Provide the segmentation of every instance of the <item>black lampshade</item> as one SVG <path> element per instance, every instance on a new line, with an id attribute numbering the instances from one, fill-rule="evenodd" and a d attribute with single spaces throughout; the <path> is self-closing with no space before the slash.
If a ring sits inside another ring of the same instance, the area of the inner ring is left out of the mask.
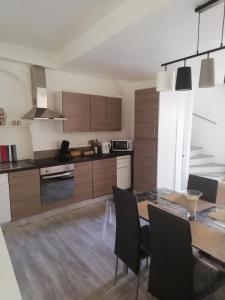
<path id="1" fill-rule="evenodd" d="M 176 87 L 175 89 L 179 91 L 193 90 L 192 89 L 192 80 L 191 67 L 187 67 L 186 66 L 178 68 L 177 72 Z"/>

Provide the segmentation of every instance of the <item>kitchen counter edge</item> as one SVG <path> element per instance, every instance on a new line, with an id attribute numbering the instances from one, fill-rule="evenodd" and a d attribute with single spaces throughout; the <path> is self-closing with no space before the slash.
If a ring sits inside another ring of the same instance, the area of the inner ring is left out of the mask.
<path id="1" fill-rule="evenodd" d="M 16 163 L 19 167 L 20 168 L 16 168 L 12 166 L 12 168 L 6 169 L 0 169 L 0 174 L 23 171 L 27 170 L 44 168 L 58 165 L 73 164 L 84 162 L 100 160 L 109 158 L 113 158 L 121 156 L 132 155 L 133 155 L 133 151 L 119 151 L 117 152 L 111 152 L 108 154 L 100 154 L 87 156 L 83 156 L 75 157 L 69 160 L 64 161 L 60 161 L 56 158 L 41 159 L 33 160 L 23 160 L 19 161 Z"/>

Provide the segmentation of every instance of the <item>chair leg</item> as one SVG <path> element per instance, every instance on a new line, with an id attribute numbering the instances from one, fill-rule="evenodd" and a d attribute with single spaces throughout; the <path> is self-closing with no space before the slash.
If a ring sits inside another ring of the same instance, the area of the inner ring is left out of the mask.
<path id="1" fill-rule="evenodd" d="M 137 276 L 137 282 L 136 291 L 135 300 L 139 299 L 138 298 L 139 287 L 140 279 L 140 272 L 141 274 L 140 270 Z"/>
<path id="2" fill-rule="evenodd" d="M 115 286 L 117 282 L 118 270 L 118 255 L 116 258 L 115 272 L 114 284 Z"/>
<path id="3" fill-rule="evenodd" d="M 123 274 L 126 275 L 128 274 L 128 267 L 124 262 L 123 264 Z"/>
<path id="4" fill-rule="evenodd" d="M 146 267 L 148 267 L 148 256 L 146 259 Z"/>
<path id="5" fill-rule="evenodd" d="M 109 203 L 109 223 L 112 224 L 113 223 L 112 210 L 112 205 L 113 204 Z"/>

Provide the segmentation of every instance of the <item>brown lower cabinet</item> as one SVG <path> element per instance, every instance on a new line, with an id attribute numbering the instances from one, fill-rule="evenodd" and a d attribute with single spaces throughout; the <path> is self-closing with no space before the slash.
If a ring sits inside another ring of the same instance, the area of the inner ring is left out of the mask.
<path id="1" fill-rule="evenodd" d="M 92 161 L 88 162 L 84 162 L 78 163 L 74 165 L 75 187 L 75 201 L 80 201 L 87 200 L 92 198 L 92 190 L 93 192 L 92 185 Z"/>
<path id="2" fill-rule="evenodd" d="M 16 220 L 22 218 L 31 216 L 31 215 L 39 213 L 41 210 L 40 184 L 40 179 L 39 170 L 35 169 L 36 170 L 29 170 L 16 172 L 12 173 L 9 173 L 9 182 L 10 198 L 11 212 L 12 220 Z"/>
<path id="3" fill-rule="evenodd" d="M 93 198 L 95 198 L 112 193 L 112 186 L 117 184 L 117 171 L 116 158 L 110 158 L 108 159 L 104 159 L 96 161 L 93 161 Z"/>
<path id="4" fill-rule="evenodd" d="M 74 164 L 75 190 L 75 198 L 67 199 L 46 205 L 41 206 L 40 179 L 39 169 L 14 172 L 9 174 L 9 185 L 10 195 L 11 215 L 13 221 L 49 210 L 72 204 L 76 202 L 92 199 L 112 193 L 112 186 L 117 184 L 117 169 L 116 158 L 109 158 L 96 161 L 83 162 Z"/>
<path id="5" fill-rule="evenodd" d="M 136 138 L 135 143 L 134 162 L 135 160 L 134 169 L 134 189 L 137 191 L 144 191 L 149 189 L 154 190 L 157 188 L 157 146 L 158 142 L 157 139 L 137 139 Z"/>

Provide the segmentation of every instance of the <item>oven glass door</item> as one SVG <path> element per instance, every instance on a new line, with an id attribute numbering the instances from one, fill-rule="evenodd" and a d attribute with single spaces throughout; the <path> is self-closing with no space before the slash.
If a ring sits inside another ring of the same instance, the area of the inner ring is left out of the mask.
<path id="1" fill-rule="evenodd" d="M 113 141 L 113 145 L 112 146 L 114 147 L 112 147 L 115 152 L 115 150 L 120 151 L 124 151 L 128 150 L 128 142 L 126 141 Z"/>
<path id="2" fill-rule="evenodd" d="M 73 198 L 75 193 L 75 187 L 74 176 L 73 172 L 67 172 L 65 173 L 55 174 L 51 175 L 41 176 L 41 201 L 43 205 L 48 204 L 62 200 L 67 200 L 65 199 Z"/>

